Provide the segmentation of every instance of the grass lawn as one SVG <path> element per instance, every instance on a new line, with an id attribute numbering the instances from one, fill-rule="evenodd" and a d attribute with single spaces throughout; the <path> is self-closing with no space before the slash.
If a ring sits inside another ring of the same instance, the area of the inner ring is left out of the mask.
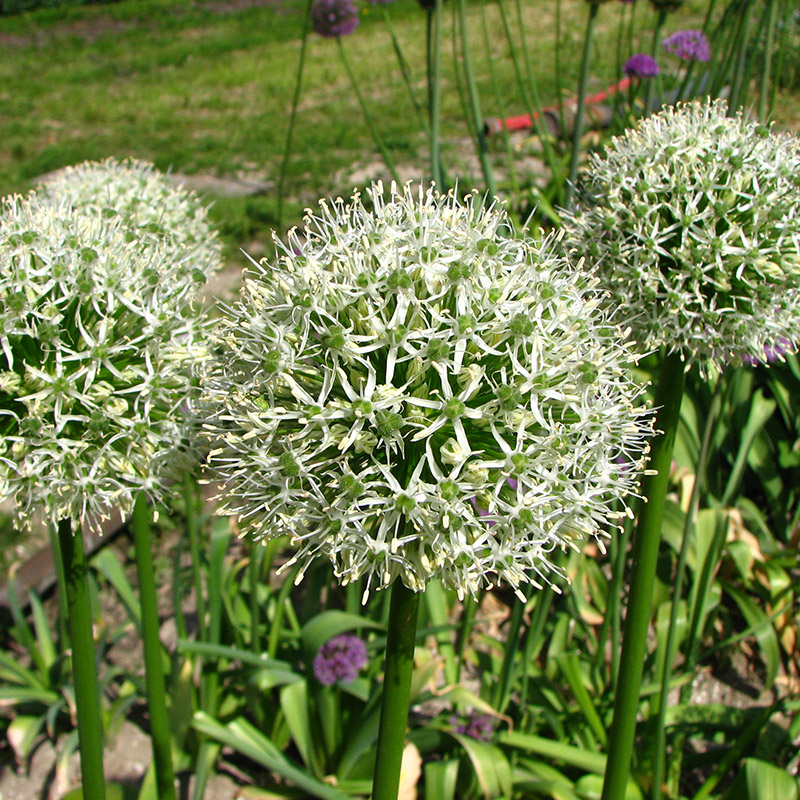
<path id="1" fill-rule="evenodd" d="M 277 182 L 299 59 L 304 0 L 122 0 L 116 3 L 56 8 L 0 18 L 0 105 L 0 194 L 26 190 L 38 175 L 86 159 L 133 156 L 152 160 L 159 168 Z M 371 177 L 379 157 L 334 42 L 310 35 L 305 74 L 287 183 L 287 220 L 298 221 L 302 208 L 318 196 L 349 191 L 359 174 Z M 421 178 L 427 169 L 426 139 L 401 76 L 381 7 L 368 7 L 357 30 L 342 43 L 377 126 L 397 163 Z M 469 5 L 470 46 L 485 116 L 525 113 L 498 3 L 473 0 Z M 544 106 L 557 98 L 555 40 L 557 3 L 519 2 L 523 24 L 518 23 L 516 2 L 503 3 L 516 54 L 526 53 Z M 443 70 L 443 132 L 445 161 L 472 148 L 463 112 L 463 81 L 456 76 L 450 4 L 444 13 Z M 216 215 L 232 248 L 262 237 L 275 219 L 276 198 L 274 192 L 263 197 L 217 201 Z M 408 64 L 417 102 L 424 106 L 426 21 L 416 0 L 399 0 L 388 7 L 393 27 Z M 585 0 L 563 0 L 560 9 L 560 67 L 566 94 L 574 92 L 586 16 Z M 603 88 L 616 80 L 618 24 L 624 5 L 615 3 L 602 8 L 592 70 L 592 91 Z M 637 26 L 647 32 L 654 15 L 643 2 L 636 16 Z M 672 15 L 671 27 L 681 27 L 704 3 Z M 499 136 L 490 144 L 499 156 L 505 149 Z M 463 185 L 474 181 L 455 165 Z M 491 79 L 499 86 L 500 109 Z"/>

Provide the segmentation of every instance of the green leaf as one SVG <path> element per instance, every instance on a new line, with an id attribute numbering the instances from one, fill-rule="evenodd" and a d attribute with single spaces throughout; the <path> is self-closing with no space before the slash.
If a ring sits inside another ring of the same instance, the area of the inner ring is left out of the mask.
<path id="1" fill-rule="evenodd" d="M 314 750 L 314 736 L 311 729 L 309 709 L 308 687 L 306 681 L 302 680 L 285 686 L 280 690 L 280 703 L 292 738 L 305 764 L 319 774 L 318 766 Z"/>
<path id="2" fill-rule="evenodd" d="M 512 786 L 510 765 L 504 754 L 494 745 L 476 740 L 466 735 L 449 732 L 449 735 L 457 741 L 467 753 L 474 770 L 484 797 L 488 800 L 506 795 L 510 795 Z"/>
<path id="3" fill-rule="evenodd" d="M 301 680 L 302 676 L 292 670 L 291 666 L 286 662 L 269 658 L 266 653 L 258 654 L 237 648 L 210 643 L 179 639 L 177 646 L 178 651 L 182 653 L 193 653 L 201 655 L 207 658 L 225 659 L 256 667 L 268 672 L 273 681 L 271 685 L 274 686 Z"/>
<path id="4" fill-rule="evenodd" d="M 569 685 L 570 690 L 594 735 L 604 749 L 607 742 L 606 729 L 585 686 L 581 672 L 578 656 L 574 651 L 560 654 L 557 658 L 557 662 L 559 669 Z"/>
<path id="5" fill-rule="evenodd" d="M 58 656 L 57 648 L 50 629 L 50 625 L 39 597 L 35 591 L 31 590 L 29 594 L 34 627 L 36 634 L 37 648 L 46 671 L 56 662 Z"/>
<path id="6" fill-rule="evenodd" d="M 243 718 L 238 718 L 224 726 L 203 712 L 196 712 L 193 724 L 196 730 L 214 739 L 280 775 L 284 778 L 309 794 L 322 800 L 345 800 L 347 796 L 338 790 L 317 780 L 287 759 L 270 740 Z"/>
<path id="7" fill-rule="evenodd" d="M 30 754 L 41 732 L 45 722 L 45 714 L 35 716 L 19 715 L 12 720 L 7 729 L 7 739 L 13 750 L 18 761 L 26 761 Z"/>
<path id="8" fill-rule="evenodd" d="M 722 581 L 723 588 L 733 598 L 757 640 L 767 668 L 767 674 L 765 680 L 765 689 L 769 690 L 773 686 L 780 667 L 780 647 L 775 629 L 768 615 L 747 595 L 738 588 L 726 581 Z"/>
<path id="9" fill-rule="evenodd" d="M 141 633 L 141 613 L 138 598 L 118 558 L 110 548 L 101 548 L 91 560 L 91 566 L 103 576 L 113 587 L 127 611 L 130 618 L 136 627 L 138 632 Z"/>
<path id="10" fill-rule="evenodd" d="M 452 642 L 452 630 L 449 626 L 448 621 L 450 609 L 448 608 L 447 595 L 439 579 L 434 579 L 428 582 L 424 595 L 424 600 L 430 621 L 435 626 L 441 628 L 435 635 L 439 654 L 444 657 L 445 665 L 445 675 L 446 683 L 450 685 L 457 683 L 457 663 L 455 649 Z"/>
<path id="11" fill-rule="evenodd" d="M 746 758 L 742 769 L 724 796 L 724 800 L 796 800 L 800 797 L 797 780 L 782 769 L 762 760 L 754 758 Z"/>
<path id="12" fill-rule="evenodd" d="M 584 800 L 600 800 L 602 795 L 603 781 L 603 777 L 598 775 L 584 775 L 575 783 L 575 789 L 579 796 Z M 637 785 L 630 780 L 626 786 L 624 800 L 642 800 L 643 796 L 641 791 Z"/>
<path id="13" fill-rule="evenodd" d="M 532 753 L 594 773 L 601 775 L 605 772 L 606 756 L 600 753 L 588 752 L 576 747 L 557 741 L 533 735 L 516 732 L 501 733 L 497 738 L 498 744 L 517 748 L 526 752 Z"/>
<path id="14" fill-rule="evenodd" d="M 448 760 L 427 762 L 424 768 L 426 796 L 438 800 L 456 800 L 456 789 L 459 765 L 459 760 Z"/>

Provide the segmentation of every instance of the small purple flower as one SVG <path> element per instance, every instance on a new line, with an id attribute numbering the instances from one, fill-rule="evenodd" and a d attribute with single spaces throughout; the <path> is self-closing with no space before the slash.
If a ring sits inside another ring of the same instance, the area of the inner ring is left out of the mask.
<path id="1" fill-rule="evenodd" d="M 312 27 L 316 33 L 325 38 L 333 38 L 348 35 L 358 26 L 359 22 L 358 12 L 352 0 L 314 0 L 311 10 Z"/>
<path id="2" fill-rule="evenodd" d="M 314 659 L 313 666 L 314 675 L 322 685 L 331 685 L 339 681 L 346 683 L 352 682 L 367 663 L 368 657 L 365 643 L 358 637 L 352 634 L 341 634 L 330 639 L 322 645 Z"/>
<path id="3" fill-rule="evenodd" d="M 674 33 L 662 40 L 662 45 L 667 52 L 687 61 L 697 61 L 706 62 L 710 60 L 711 54 L 710 45 L 702 30 L 682 30 Z"/>
<path id="4" fill-rule="evenodd" d="M 455 715 L 450 717 L 450 723 L 453 727 L 453 732 L 468 736 L 479 741 L 487 741 L 491 740 L 494 730 L 495 720 L 489 714 L 480 714 L 476 713 L 470 714 L 466 723 L 461 722 Z"/>
<path id="5" fill-rule="evenodd" d="M 764 344 L 764 361 L 767 363 L 773 363 L 777 361 L 782 361 L 784 356 L 795 349 L 793 343 L 788 339 L 784 337 L 780 337 L 772 344 Z M 750 355 L 746 355 L 742 357 L 745 364 L 755 366 L 760 360 Z"/>
<path id="6" fill-rule="evenodd" d="M 627 60 L 624 66 L 624 71 L 627 75 L 635 77 L 644 78 L 654 77 L 659 74 L 659 68 L 657 63 L 651 55 L 643 53 L 636 53 Z"/>

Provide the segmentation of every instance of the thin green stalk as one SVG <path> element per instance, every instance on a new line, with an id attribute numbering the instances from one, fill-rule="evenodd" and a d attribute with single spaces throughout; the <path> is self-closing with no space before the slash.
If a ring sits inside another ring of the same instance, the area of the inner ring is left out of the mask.
<path id="1" fill-rule="evenodd" d="M 457 653 L 455 683 L 459 682 L 461 678 L 461 672 L 464 660 L 467 645 L 469 641 L 477 609 L 480 607 L 480 599 L 466 597 L 464 602 L 463 609 L 463 614 L 460 626 L 456 649 Z"/>
<path id="2" fill-rule="evenodd" d="M 346 54 L 345 49 L 342 43 L 341 37 L 337 36 L 336 40 L 340 57 L 350 80 L 353 89 L 374 142 L 378 148 L 389 171 L 393 180 L 399 184 L 400 182 L 393 160 L 382 138 L 375 125 L 356 78 L 353 72 Z"/>
<path id="3" fill-rule="evenodd" d="M 729 99 L 729 114 L 733 115 L 740 107 L 743 100 L 743 95 L 745 88 L 745 83 L 744 79 L 749 55 L 748 51 L 753 3 L 747 2 L 743 18 L 740 24 L 738 48 Z"/>
<path id="4" fill-rule="evenodd" d="M 57 623 L 60 646 L 62 650 L 67 649 L 69 645 L 67 600 L 67 593 L 66 580 L 62 558 L 54 558 L 56 578 L 56 583 L 58 590 L 58 616 Z M 51 524 L 48 528 L 51 550 L 54 554 L 59 552 L 59 543 L 56 529 Z"/>
<path id="5" fill-rule="evenodd" d="M 205 593 L 203 578 L 203 562 L 201 554 L 199 517 L 197 495 L 197 485 L 191 476 L 186 476 L 183 487 L 184 503 L 186 511 L 186 521 L 192 565 L 192 576 L 194 585 L 195 603 L 197 622 L 197 637 L 199 641 L 207 641 Z"/>
<path id="6" fill-rule="evenodd" d="M 476 138 L 476 149 L 490 198 L 496 197 L 497 189 L 492 166 L 490 161 L 482 111 L 471 58 L 467 34 L 465 0 L 458 0 L 457 10 L 459 17 L 459 26 L 464 72 L 466 80 L 471 112 L 473 117 L 474 134 Z"/>
<path id="7" fill-rule="evenodd" d="M 58 523 L 59 550 L 65 577 L 67 597 L 67 607 L 71 644 L 71 655 L 74 685 L 82 780 L 83 800 L 105 800 L 105 784 L 103 768 L 103 735 L 100 716 L 99 692 L 95 659 L 95 645 L 92 632 L 92 620 L 87 560 L 80 529 L 73 530 L 71 519 L 65 518 Z"/>
<path id="8" fill-rule="evenodd" d="M 656 89 L 661 97 L 661 80 L 660 75 L 655 76 L 655 80 L 648 81 L 645 100 L 644 117 L 655 111 L 654 96 Z M 655 59 L 657 55 L 658 48 L 661 38 L 661 34 L 667 15 L 667 11 L 661 9 L 658 14 L 656 23 L 653 32 L 650 55 Z"/>
<path id="9" fill-rule="evenodd" d="M 420 595 L 407 588 L 399 579 L 392 584 L 386 655 L 386 663 L 373 785 L 372 800 L 397 800 L 410 697 L 410 688 L 414 659 L 414 650 Z"/>
<path id="10" fill-rule="evenodd" d="M 151 534 L 152 514 L 144 495 L 140 493 L 135 502 L 131 524 L 136 560 L 141 611 L 141 623 L 145 669 L 145 681 L 150 719 L 150 732 L 158 800 L 177 800 L 174 771 L 171 754 L 171 746 L 165 687 L 157 605 L 157 593 L 153 567 Z"/>
<path id="11" fill-rule="evenodd" d="M 769 112 L 768 100 L 773 51 L 775 44 L 775 36 L 778 12 L 778 0 L 769 0 L 767 12 L 767 23 L 766 38 L 764 48 L 764 64 L 762 70 L 759 93 L 758 113 L 759 119 L 763 122 L 767 121 Z"/>
<path id="12" fill-rule="evenodd" d="M 496 690 L 494 707 L 500 714 L 504 713 L 510 698 L 513 684 L 512 675 L 516 658 L 518 654 L 526 604 L 515 597 L 511 610 L 508 633 L 504 657 Z M 527 596 L 531 590 L 529 585 L 526 592 Z"/>
<path id="13" fill-rule="evenodd" d="M 250 648 L 252 652 L 261 652 L 261 646 L 259 633 L 260 617 L 260 606 L 258 594 L 262 564 L 264 556 L 264 544 L 251 539 L 249 546 L 248 578 L 249 592 L 250 627 Z"/>
<path id="14" fill-rule="evenodd" d="M 568 182 L 565 188 L 565 205 L 568 209 L 573 197 L 577 180 L 580 156 L 581 140 L 583 133 L 586 91 L 588 83 L 590 60 L 594 27 L 600 4 L 599 2 L 590 2 L 581 60 L 577 98 L 575 112 L 568 178 Z"/>
<path id="15" fill-rule="evenodd" d="M 702 490 L 705 486 L 706 469 L 712 434 L 720 411 L 722 381 L 718 380 L 715 385 L 710 409 L 705 423 L 703 437 L 696 467 L 696 474 L 684 523 L 681 546 L 675 570 L 667 639 L 665 645 L 664 664 L 659 695 L 657 697 L 657 720 L 655 734 L 652 771 L 653 777 L 651 800 L 661 800 L 663 789 L 663 784 L 666 766 L 666 724 L 667 702 L 671 672 L 677 650 L 677 624 L 678 610 L 683 591 L 688 554 Z"/>
<path id="16" fill-rule="evenodd" d="M 429 135 L 432 178 L 441 191 L 445 188 L 441 160 L 441 146 L 440 137 L 441 121 L 440 117 L 441 95 L 441 81 L 440 76 L 441 52 L 442 0 L 436 0 L 434 8 L 427 11 L 427 35 L 428 87 Z"/>
<path id="17" fill-rule="evenodd" d="M 281 230 L 283 219 L 283 204 L 285 189 L 285 183 L 288 164 L 291 153 L 291 148 L 296 118 L 296 114 L 302 87 L 302 79 L 304 68 L 307 41 L 310 30 L 310 11 L 313 0 L 307 0 L 304 12 L 303 27 L 301 38 L 301 47 L 296 80 L 283 154 L 280 167 L 277 191 L 277 229 Z"/>
<path id="18" fill-rule="evenodd" d="M 408 64 L 404 56 L 391 21 L 391 16 L 387 5 L 382 5 L 383 17 L 388 29 L 394 50 L 408 94 L 424 131 L 428 134 L 428 121 L 416 97 L 412 84 Z"/>
<path id="19" fill-rule="evenodd" d="M 270 630 L 268 639 L 267 654 L 270 659 L 276 658 L 280 641 L 284 613 L 287 606 L 290 602 L 289 598 L 289 594 L 294 585 L 295 579 L 300 570 L 300 564 L 296 564 L 286 576 L 283 581 L 277 595 L 275 603 L 275 613 L 270 625 Z"/>
<path id="20" fill-rule="evenodd" d="M 651 610 L 663 514 L 685 380 L 684 363 L 679 354 L 668 354 L 662 360 L 654 404 L 658 409 L 656 427 L 662 433 L 654 439 L 648 467 L 652 474 L 646 475 L 642 483 L 642 494 L 648 501 L 641 504 L 638 521 L 634 534 L 630 587 L 624 628 L 619 677 L 617 681 L 612 725 L 608 740 L 613 743 L 608 754 L 601 800 L 618 800 L 624 796 L 630 769 Z"/>

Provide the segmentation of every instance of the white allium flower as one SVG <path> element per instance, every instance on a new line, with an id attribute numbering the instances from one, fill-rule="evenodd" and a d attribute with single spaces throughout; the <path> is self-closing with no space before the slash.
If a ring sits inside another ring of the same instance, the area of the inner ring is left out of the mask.
<path id="1" fill-rule="evenodd" d="M 185 458 L 190 447 L 188 405 L 193 385 L 188 369 L 205 355 L 203 330 L 192 303 L 202 277 L 189 253 L 180 259 L 173 245 L 160 237 L 135 238 L 125 220 L 76 209 L 68 197 L 33 195 L 3 199 L 0 214 L 0 486 L 15 501 L 17 521 L 28 525 L 32 514 L 41 509 L 52 523 L 66 517 L 92 528 L 113 508 L 128 510 L 137 491 L 155 492 Z"/>
<path id="2" fill-rule="evenodd" d="M 618 500 L 635 488 L 651 427 L 648 413 L 636 405 L 644 390 L 632 382 L 626 367 L 634 356 L 625 336 L 600 308 L 594 279 L 558 256 L 552 236 L 537 242 L 514 235 L 506 214 L 475 199 L 393 187 L 387 200 L 379 183 L 368 191 L 369 210 L 357 195 L 349 205 L 339 199 L 306 216 L 305 242 L 292 231 L 276 262 L 251 267 L 237 307 L 225 310 L 216 333 L 217 353 L 203 382 L 212 466 L 224 485 L 222 513 L 238 514 L 243 531 L 261 539 L 289 534 L 298 547 L 300 578 L 314 557 L 328 557 L 343 584 L 367 576 L 367 587 L 385 587 L 397 578 L 417 592 L 436 574 L 462 597 L 499 578 L 518 588 L 522 582 L 548 581 L 555 568 L 550 554 L 587 536 L 603 536 L 606 521 L 620 517 Z"/>
<path id="3" fill-rule="evenodd" d="M 121 217 L 138 238 L 158 237 L 180 253 L 181 263 L 197 271 L 196 277 L 211 274 L 221 266 L 221 246 L 217 234 L 208 221 L 208 210 L 197 195 L 174 183 L 150 163 L 133 159 L 119 160 L 110 158 L 100 162 L 87 162 L 61 170 L 38 189 L 38 194 L 61 203 L 68 197 L 74 207 L 105 217 Z"/>
<path id="4" fill-rule="evenodd" d="M 598 276 L 610 294 L 608 302 L 633 327 L 635 337 L 649 350 L 665 345 L 669 352 L 680 353 L 687 362 L 698 361 L 704 371 L 715 370 L 730 361 L 765 361 L 778 345 L 800 341 L 800 149 L 797 138 L 778 135 L 740 115 L 727 118 L 725 102 L 695 102 L 664 110 L 610 141 L 603 155 L 592 155 L 574 211 L 565 215 L 566 245 L 578 255 L 599 263 Z"/>

